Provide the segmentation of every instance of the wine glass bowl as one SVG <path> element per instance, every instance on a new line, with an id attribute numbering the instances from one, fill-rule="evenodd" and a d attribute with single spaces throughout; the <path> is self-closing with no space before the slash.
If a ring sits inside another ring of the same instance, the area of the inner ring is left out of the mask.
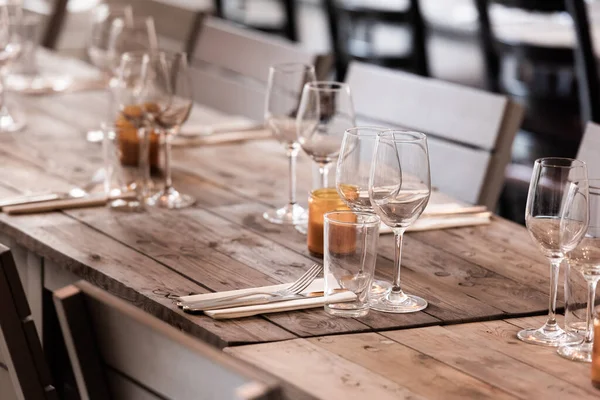
<path id="1" fill-rule="evenodd" d="M 289 184 L 288 203 L 283 207 L 264 212 L 263 217 L 271 223 L 295 225 L 307 224 L 307 212 L 296 201 L 296 161 L 298 152 L 300 148 L 298 141 L 296 119 L 302 95 L 302 90 L 306 83 L 315 81 L 315 71 L 313 66 L 300 63 L 285 63 L 271 66 L 269 70 L 268 86 L 265 102 L 265 124 L 275 138 L 285 146 L 289 164 Z"/>
<path id="2" fill-rule="evenodd" d="M 9 67 L 21 54 L 23 42 L 23 13 L 21 0 L 4 0 L 0 5 L 0 77 L 1 81 L 0 90 L 0 132 L 13 132 L 21 130 L 24 127 L 26 122 L 24 113 L 18 109 L 14 109 L 11 105 L 11 110 L 7 107 L 6 96 L 6 77 L 9 71 Z"/>
<path id="3" fill-rule="evenodd" d="M 303 150 L 319 165 L 322 187 L 328 187 L 327 175 L 330 164 L 338 159 L 344 133 L 348 129 L 356 126 L 355 116 L 350 88 L 346 83 L 318 81 L 305 84 L 303 91 L 302 99 L 297 118 L 297 127 L 298 141 Z"/>
<path id="4" fill-rule="evenodd" d="M 565 207 L 573 193 L 573 189 L 576 182 L 581 182 L 587 180 L 587 167 L 582 161 L 566 158 L 543 158 L 535 161 L 528 194 L 525 219 L 527 228 L 533 241 L 544 256 L 549 259 L 551 276 L 550 284 L 549 311 L 547 322 L 540 328 L 523 329 L 516 335 L 519 339 L 528 343 L 555 347 L 560 345 L 581 341 L 577 336 L 568 334 L 558 326 L 556 319 L 556 301 L 559 269 L 567 251 L 578 241 L 576 236 L 570 240 L 565 240 L 566 229 L 567 225 L 561 222 Z"/>
<path id="5" fill-rule="evenodd" d="M 368 189 L 371 203 L 377 215 L 381 218 L 382 222 L 393 230 L 395 237 L 395 271 L 393 285 L 383 296 L 371 300 L 371 308 L 379 311 L 393 313 L 409 313 L 422 310 L 428 306 L 427 301 L 417 296 L 406 294 L 402 289 L 400 284 L 401 254 L 404 231 L 422 214 L 429 200 L 431 189 L 428 148 L 426 136 L 422 133 L 418 132 L 395 130 L 388 130 L 378 133 L 371 169 Z"/>

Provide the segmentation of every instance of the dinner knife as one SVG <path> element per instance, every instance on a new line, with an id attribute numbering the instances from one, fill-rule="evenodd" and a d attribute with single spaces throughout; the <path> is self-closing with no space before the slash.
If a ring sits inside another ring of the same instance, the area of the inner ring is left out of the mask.
<path id="1" fill-rule="evenodd" d="M 0 200 L 0 211 L 3 207 L 7 207 L 20 205 L 48 201 L 61 199 L 65 195 L 60 193 L 48 193 L 44 194 L 24 195 L 14 196 Z"/>
<path id="2" fill-rule="evenodd" d="M 265 295 L 258 298 L 246 299 L 248 298 L 242 298 L 219 302 L 217 299 L 213 302 L 198 307 L 182 305 L 182 309 L 186 312 L 195 313 L 211 310 L 230 308 L 238 306 L 244 306 L 268 304 L 273 303 L 302 299 L 320 297 L 324 296 L 324 291 L 317 291 L 304 294 L 300 294 L 281 296 L 271 296 Z M 342 289 L 336 289 L 336 292 L 344 290 Z"/>

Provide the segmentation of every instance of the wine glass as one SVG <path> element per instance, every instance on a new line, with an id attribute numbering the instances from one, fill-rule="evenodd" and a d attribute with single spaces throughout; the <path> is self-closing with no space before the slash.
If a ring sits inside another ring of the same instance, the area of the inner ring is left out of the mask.
<path id="1" fill-rule="evenodd" d="M 6 100 L 6 76 L 11 63 L 20 55 L 22 47 L 22 37 L 21 33 L 23 16 L 22 4 L 22 0 L 1 0 L 0 3 L 0 132 L 14 132 L 22 129 L 25 125 L 25 116 L 22 111 L 18 110 L 9 111 Z"/>
<path id="2" fill-rule="evenodd" d="M 425 134 L 417 132 L 397 130 L 388 130 L 378 133 L 371 168 L 368 190 L 372 206 L 382 222 L 391 228 L 395 236 L 395 272 L 392 287 L 382 296 L 371 300 L 371 308 L 379 311 L 393 313 L 409 313 L 419 311 L 427 307 L 427 301 L 419 297 L 404 293 L 400 284 L 400 272 L 403 235 L 406 229 L 419 218 L 428 203 L 431 190 L 428 148 Z"/>
<path id="3" fill-rule="evenodd" d="M 311 82 L 304 86 L 301 103 L 297 118 L 297 131 L 299 142 L 303 150 L 318 164 L 321 177 L 321 184 L 323 188 L 328 187 L 328 171 L 330 166 L 338 157 L 345 130 L 355 126 L 355 116 L 350 88 L 347 84 L 338 82 Z"/>
<path id="4" fill-rule="evenodd" d="M 124 24 L 129 25 L 133 24 L 133 13 L 131 5 L 111 4 L 100 4 L 92 10 L 91 33 L 88 42 L 87 52 L 90 62 L 95 66 L 100 69 L 106 78 L 110 89 L 111 82 L 115 79 L 115 64 L 120 61 L 120 54 L 114 51 L 110 51 L 109 46 L 114 21 L 119 21 L 119 24 Z M 97 142 L 102 140 L 103 130 L 93 129 L 86 132 L 86 139 L 90 142 Z M 149 31 L 149 35 L 154 34 Z M 115 110 L 110 110 L 111 114 Z M 114 115 L 110 115 L 111 120 Z"/>
<path id="5" fill-rule="evenodd" d="M 374 213 L 369 196 L 368 190 L 370 171 L 378 133 L 385 131 L 388 128 L 372 126 L 349 128 L 344 133 L 336 170 L 336 189 L 341 198 L 352 211 Z M 384 294 L 392 286 L 388 281 L 374 280 L 370 293 L 372 297 Z"/>
<path id="6" fill-rule="evenodd" d="M 577 160 L 565 158 L 542 158 L 535 161 L 528 194 L 525 219 L 527 228 L 532 238 L 544 256 L 548 258 L 551 266 L 550 271 L 550 290 L 548 319 L 542 327 L 521 330 L 517 335 L 520 340 L 534 344 L 557 347 L 562 344 L 577 342 L 581 339 L 573 335 L 566 334 L 564 330 L 559 327 L 556 318 L 556 300 L 560 265 L 565 256 L 565 249 L 560 240 L 560 232 L 561 214 L 573 182 L 577 182 L 587 179 L 587 169 L 584 162 Z"/>
<path id="7" fill-rule="evenodd" d="M 315 81 L 315 71 L 313 66 L 299 63 L 287 63 L 274 65 L 270 68 L 265 106 L 265 123 L 275 137 L 285 146 L 289 164 L 289 200 L 287 205 L 281 208 L 266 211 L 262 216 L 268 221 L 279 224 L 300 224 L 307 222 L 306 210 L 296 203 L 296 160 L 299 149 L 298 137 L 296 131 L 296 118 L 304 84 Z"/>
<path id="8" fill-rule="evenodd" d="M 182 52 L 172 53 L 162 51 L 148 55 L 149 63 L 144 72 L 145 87 L 149 94 L 148 98 L 152 97 L 154 101 L 151 105 L 156 109 L 151 112 L 154 125 L 164 137 L 165 162 L 165 183 L 163 189 L 147 199 L 146 204 L 171 209 L 177 209 L 187 207 L 193 204 L 195 200 L 192 196 L 180 193 L 173 187 L 171 175 L 171 141 L 173 136 L 179 133 L 180 127 L 189 117 L 192 106 L 192 87 L 187 58 L 187 54 Z M 149 93 L 154 91 L 154 95 Z"/>
<path id="9" fill-rule="evenodd" d="M 566 358 L 578 361 L 591 362 L 594 337 L 594 307 L 596 288 L 600 275 L 600 179 L 592 179 L 588 181 L 579 182 L 573 186 L 575 195 L 571 196 L 564 209 L 561 224 L 561 231 L 574 232 L 584 232 L 580 237 L 581 241 L 577 243 L 571 239 L 571 248 L 566 254 L 566 260 L 572 268 L 582 274 L 587 283 L 588 293 L 585 336 L 583 342 L 563 345 L 559 347 L 558 354 Z M 561 239 L 568 242 L 574 235 L 570 234 L 565 238 L 561 236 Z"/>
<path id="10" fill-rule="evenodd" d="M 158 48 L 158 42 L 153 17 L 133 17 L 128 20 L 118 18 L 113 20 L 111 24 L 108 40 L 106 62 L 106 71 L 114 71 L 119 67 L 122 55 L 127 52 L 134 52 L 138 51 L 153 52 Z"/>

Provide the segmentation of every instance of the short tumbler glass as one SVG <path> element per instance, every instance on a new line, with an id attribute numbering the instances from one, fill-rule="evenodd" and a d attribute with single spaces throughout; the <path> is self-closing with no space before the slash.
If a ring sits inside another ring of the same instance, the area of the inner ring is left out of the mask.
<path id="1" fill-rule="evenodd" d="M 380 218 L 373 214 L 348 211 L 334 211 L 324 215 L 324 271 L 325 311 L 332 315 L 346 317 L 358 317 L 365 316 L 369 310 L 369 294 L 373 279 L 377 255 L 377 246 L 379 234 Z M 353 292 L 356 296 L 356 300 L 345 302 L 339 302 L 338 292 L 340 288 Z"/>

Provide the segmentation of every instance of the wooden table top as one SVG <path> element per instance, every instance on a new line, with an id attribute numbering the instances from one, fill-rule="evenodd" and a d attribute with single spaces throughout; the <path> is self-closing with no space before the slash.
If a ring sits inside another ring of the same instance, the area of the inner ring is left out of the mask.
<path id="1" fill-rule="evenodd" d="M 557 355 L 555 349 L 523 343 L 516 338 L 516 333 L 524 327 L 539 326 L 544 322 L 544 317 L 527 317 L 445 326 L 438 326 L 373 333 L 329 336 L 226 348 L 226 351 L 273 374 L 286 383 L 284 389 L 290 398 L 347 399 L 498 399 L 599 399 L 600 391 L 591 385 L 590 364 L 569 361 Z"/>
<path id="2" fill-rule="evenodd" d="M 172 296 L 289 282 L 300 276 L 315 260 L 308 253 L 304 237 L 291 227 L 272 225 L 262 219 L 261 213 L 268 208 L 285 204 L 287 194 L 287 160 L 282 147 L 271 139 L 242 144 L 181 148 L 174 150 L 174 181 L 176 187 L 195 196 L 198 201 L 194 207 L 178 211 L 150 209 L 143 213 L 122 213 L 103 208 L 86 209 L 25 216 L 0 215 L 0 229 L 26 247 L 84 279 L 92 282 L 182 329 L 220 347 L 325 335 L 376 331 L 496 319 L 545 313 L 548 305 L 549 268 L 545 259 L 533 245 L 524 228 L 495 216 L 489 226 L 432 231 L 406 234 L 402 278 L 406 291 L 424 296 L 431 305 L 417 314 L 399 315 L 372 312 L 366 317 L 358 319 L 331 318 L 320 309 L 266 315 L 237 320 L 216 321 L 204 316 L 186 315 L 173 304 Z M 101 146 L 84 141 L 84 130 L 97 126 L 108 99 L 102 92 L 80 92 L 50 96 L 19 97 L 18 101 L 28 114 L 28 127 L 22 132 L 0 135 L 0 197 L 26 191 L 65 190 L 77 185 L 84 185 L 102 164 Z M 380 241 L 377 275 L 392 279 L 393 237 L 385 234 Z M 298 168 L 299 198 L 305 205 L 311 181 L 311 165 L 307 157 L 300 157 Z M 202 107 L 193 118 L 197 121 L 202 119 Z"/>

